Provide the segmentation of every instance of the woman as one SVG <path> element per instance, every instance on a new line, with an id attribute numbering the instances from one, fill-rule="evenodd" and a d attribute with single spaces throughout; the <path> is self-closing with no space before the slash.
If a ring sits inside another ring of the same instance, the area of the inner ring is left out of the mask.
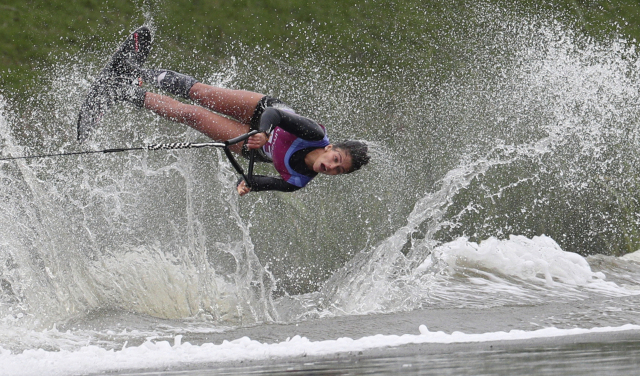
<path id="1" fill-rule="evenodd" d="M 196 105 L 184 103 L 167 96 L 154 93 L 132 84 L 132 77 L 114 77 L 111 84 L 113 99 L 127 101 L 139 107 L 148 109 L 167 119 L 190 126 L 217 141 L 222 142 L 249 132 L 252 128 L 260 130 L 242 145 L 231 146 L 232 151 L 246 155 L 247 149 L 258 150 L 258 161 L 272 162 L 281 177 L 255 175 L 250 185 L 242 179 L 236 187 L 241 196 L 251 191 L 275 190 L 289 192 L 302 188 L 318 174 L 335 175 L 349 173 L 359 169 L 369 161 L 367 144 L 359 141 L 350 141 L 334 144 L 329 143 L 325 128 L 314 121 L 296 114 L 293 110 L 279 100 L 254 92 L 221 88 L 203 84 L 190 76 L 168 70 L 146 69 L 133 67 L 126 70 L 154 86 L 174 95 L 193 101 Z"/>

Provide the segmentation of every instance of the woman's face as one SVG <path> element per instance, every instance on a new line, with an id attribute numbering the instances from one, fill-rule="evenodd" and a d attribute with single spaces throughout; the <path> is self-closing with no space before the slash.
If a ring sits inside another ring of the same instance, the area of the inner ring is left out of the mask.
<path id="1" fill-rule="evenodd" d="M 350 171 L 352 166 L 352 159 L 350 154 L 345 150 L 333 147 L 333 145 L 329 145 L 324 148 L 324 152 L 315 160 L 313 167 L 314 172 L 330 175 L 336 175 L 343 174 Z"/>

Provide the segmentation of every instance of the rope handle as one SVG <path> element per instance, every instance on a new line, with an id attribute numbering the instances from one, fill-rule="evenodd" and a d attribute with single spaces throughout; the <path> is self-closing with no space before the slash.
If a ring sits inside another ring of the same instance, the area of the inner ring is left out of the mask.
<path id="1" fill-rule="evenodd" d="M 227 149 L 228 146 L 238 143 L 247 139 L 259 131 L 255 130 L 224 142 L 216 142 L 194 143 L 185 142 L 169 143 L 151 144 L 144 147 L 120 148 L 115 148 L 100 150 L 96 150 L 73 152 L 20 156 L 16 157 L 0 157 L 0 161 L 6 161 L 22 159 L 29 159 L 51 157 L 65 156 L 80 155 L 102 153 L 109 153 L 142 150 L 149 150 L 153 151 L 158 150 L 189 149 L 193 148 L 214 147 L 219 147 Z"/>
<path id="2" fill-rule="evenodd" d="M 183 142 L 171 143 L 151 144 L 144 147 L 122 148 L 115 148 L 100 150 L 96 150 L 73 152 L 49 154 L 20 156 L 16 157 L 0 157 L 0 161 L 9 161 L 23 159 L 28 159 L 65 156 L 93 154 L 100 153 L 110 153 L 131 151 L 140 150 L 163 150 L 186 149 L 208 147 L 219 147 L 223 148 L 225 154 L 237 173 L 241 175 L 250 189 L 253 183 L 253 167 L 255 160 L 255 150 L 251 150 L 248 167 L 248 173 L 246 174 L 241 166 L 232 154 L 228 146 L 236 144 L 247 139 L 253 135 L 259 133 L 258 129 L 248 133 L 229 140 L 223 143 L 219 142 L 195 143 Z"/>

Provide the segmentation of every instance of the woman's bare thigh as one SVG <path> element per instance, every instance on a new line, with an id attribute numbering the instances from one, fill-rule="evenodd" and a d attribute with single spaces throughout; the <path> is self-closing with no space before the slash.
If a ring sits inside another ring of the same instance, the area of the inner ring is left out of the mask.
<path id="1" fill-rule="evenodd" d="M 241 90 L 235 90 L 216 87 L 200 83 L 196 83 L 191 89 L 190 94 L 190 98 L 202 106 L 222 114 L 232 117 L 245 125 L 249 123 L 258 103 L 264 96 L 263 94 Z"/>
<path id="2" fill-rule="evenodd" d="M 146 108 L 167 119 L 187 125 L 201 132 L 214 140 L 222 142 L 249 132 L 249 126 L 240 122 L 212 112 L 199 106 L 187 104 L 166 96 L 148 92 L 145 98 L 145 106 Z M 235 145 L 229 148 L 236 153 L 240 151 L 241 145 Z"/>

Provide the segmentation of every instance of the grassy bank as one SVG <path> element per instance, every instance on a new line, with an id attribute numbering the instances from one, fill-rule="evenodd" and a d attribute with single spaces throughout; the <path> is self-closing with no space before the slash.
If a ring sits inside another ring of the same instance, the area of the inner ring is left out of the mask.
<path id="1" fill-rule="evenodd" d="M 107 3 L 95 0 L 33 0 L 29 1 L 7 0 L 0 5 L 0 84 L 4 92 L 15 92 L 21 85 L 33 83 L 42 71 L 66 54 L 72 55 L 81 50 L 103 49 L 106 43 L 113 43 L 116 37 L 145 21 L 145 14 L 150 15 L 163 42 L 163 49 L 170 51 L 205 49 L 214 57 L 225 53 L 225 46 L 232 42 L 250 45 L 266 44 L 295 51 L 299 43 L 308 43 L 305 35 L 296 35 L 296 30 L 311 28 L 321 34 L 335 36 L 335 44 L 313 47 L 328 53 L 354 54 L 363 56 L 362 61 L 376 60 L 380 65 L 392 61 L 393 57 L 375 55 L 376 46 L 386 39 L 403 37 L 416 48 L 427 48 L 419 43 L 419 34 L 433 34 L 436 38 L 438 28 L 447 27 L 446 20 L 433 19 L 425 26 L 423 16 L 417 17 L 415 13 L 446 8 L 465 8 L 464 1 L 456 5 L 434 1 L 430 3 L 414 0 L 401 1 L 326 0 L 318 1 L 296 0 L 270 0 L 154 1 L 111 0 Z M 549 2 L 531 1 L 519 5 L 528 12 L 555 10 L 574 23 L 579 32 L 599 37 L 610 36 L 613 31 L 630 38 L 640 39 L 640 7 L 635 0 L 603 1 L 554 0 Z M 496 6 L 511 6 L 509 1 L 494 0 Z"/>

